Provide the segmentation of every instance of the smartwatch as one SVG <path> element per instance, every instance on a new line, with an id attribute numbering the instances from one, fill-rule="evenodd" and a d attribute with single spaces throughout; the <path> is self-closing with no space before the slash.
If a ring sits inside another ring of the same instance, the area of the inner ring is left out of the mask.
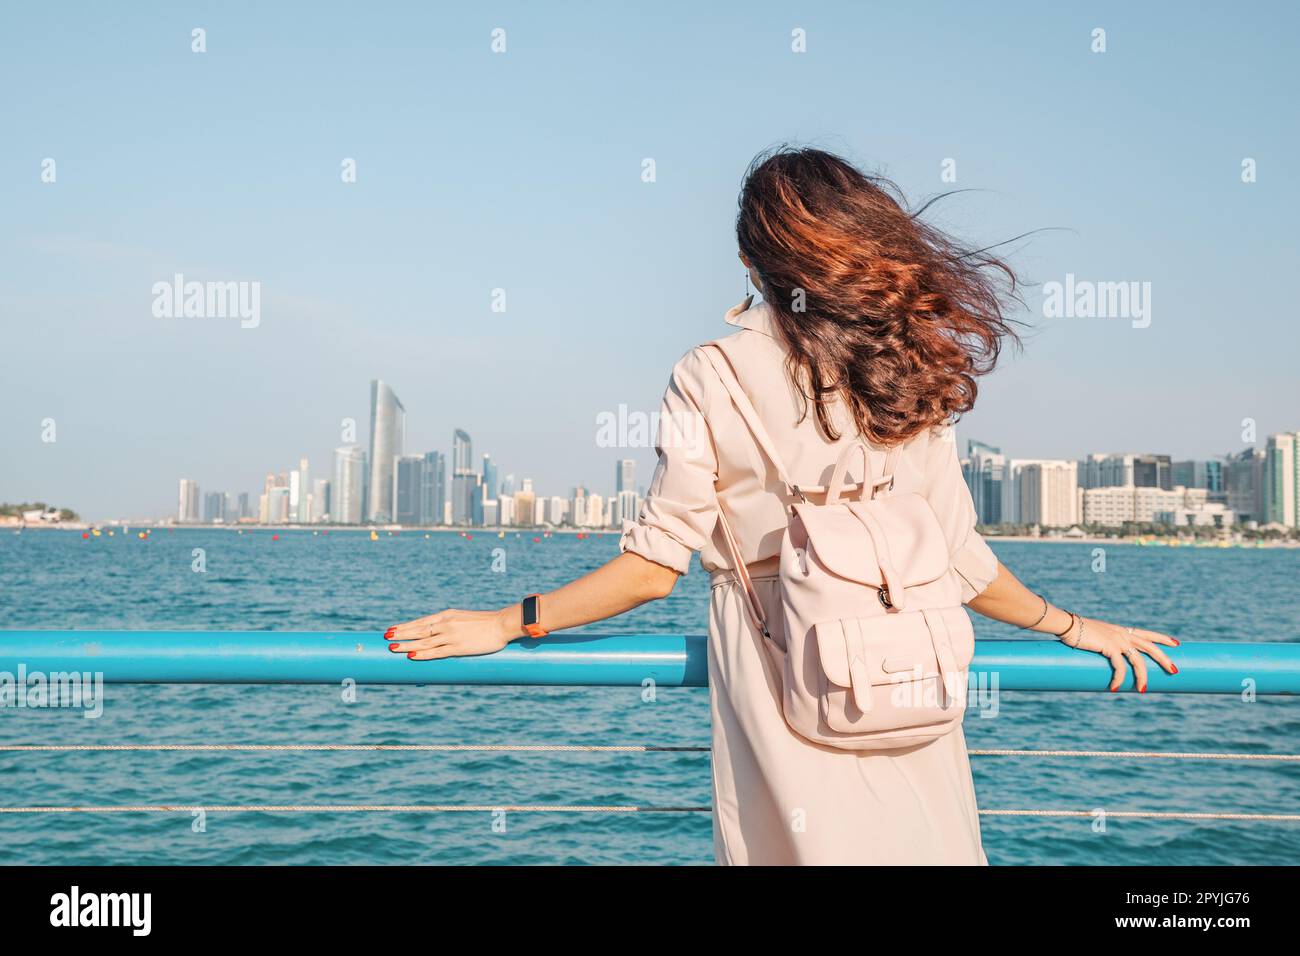
<path id="1" fill-rule="evenodd" d="M 540 638 L 550 633 L 540 624 L 540 594 L 532 594 L 525 597 L 522 602 L 522 628 L 528 636 L 534 638 Z"/>

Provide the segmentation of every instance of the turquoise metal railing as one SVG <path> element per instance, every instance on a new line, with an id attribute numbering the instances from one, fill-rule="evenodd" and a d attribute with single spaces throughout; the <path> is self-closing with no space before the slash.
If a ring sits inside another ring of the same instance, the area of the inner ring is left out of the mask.
<path id="1" fill-rule="evenodd" d="M 349 679 L 364 684 L 604 685 L 706 686 L 707 680 L 706 638 L 701 635 L 630 634 L 626 635 L 556 634 L 541 640 L 520 640 L 495 655 L 415 663 L 390 652 L 381 632 L 156 631 L 0 630 L 0 673 L 95 672 L 107 683 L 336 683 Z M 1300 644 L 1192 642 L 1167 650 L 1180 672 L 1169 676 L 1148 662 L 1149 692 L 1300 694 Z M 1058 691 L 1104 691 L 1111 675 L 1108 662 L 1096 654 L 1071 650 L 1055 640 L 977 640 L 971 676 L 974 686 L 1011 690 Z"/>

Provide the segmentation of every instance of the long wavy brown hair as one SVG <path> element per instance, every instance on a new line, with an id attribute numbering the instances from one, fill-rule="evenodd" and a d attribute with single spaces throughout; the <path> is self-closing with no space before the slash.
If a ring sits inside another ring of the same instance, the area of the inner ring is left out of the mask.
<path id="1" fill-rule="evenodd" d="M 976 378 L 994 369 L 1004 338 L 1019 342 L 1005 311 L 1017 297 L 1017 277 L 1006 264 L 986 250 L 966 247 L 918 218 L 928 206 L 908 213 L 900 190 L 889 180 L 865 174 L 838 156 L 817 149 L 783 147 L 753 160 L 740 193 L 736 230 L 740 249 L 757 274 L 789 353 L 787 370 L 804 401 L 804 418 L 811 403 L 822 431 L 833 440 L 839 437 L 827 411 L 836 399 L 844 400 L 861 435 L 877 444 L 894 445 L 971 410 L 977 395 Z"/>

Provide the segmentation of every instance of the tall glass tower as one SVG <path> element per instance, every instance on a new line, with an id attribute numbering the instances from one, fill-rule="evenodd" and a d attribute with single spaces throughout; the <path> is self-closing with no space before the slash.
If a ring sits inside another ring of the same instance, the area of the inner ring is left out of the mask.
<path id="1" fill-rule="evenodd" d="M 362 504 L 366 459 L 364 450 L 355 444 L 335 449 L 334 464 L 334 475 L 330 491 L 330 512 L 332 522 L 336 524 L 360 524 L 363 519 Z"/>
<path id="2" fill-rule="evenodd" d="M 453 525 L 469 525 L 473 523 L 479 484 L 479 477 L 473 467 L 472 439 L 467 432 L 457 428 L 453 435 L 452 458 L 453 471 L 452 484 L 452 499 Z"/>
<path id="3" fill-rule="evenodd" d="M 371 384 L 369 474 L 367 493 L 366 518 L 372 522 L 388 522 L 394 519 L 394 462 L 396 457 L 403 454 L 405 434 L 405 412 L 404 407 L 391 388 L 381 380 L 373 380 Z"/>
<path id="4" fill-rule="evenodd" d="M 446 455 L 433 450 L 424 456 L 424 468 L 422 477 L 421 500 L 421 509 L 425 524 L 440 525 L 444 523 L 446 486 L 445 478 L 446 464 Z"/>

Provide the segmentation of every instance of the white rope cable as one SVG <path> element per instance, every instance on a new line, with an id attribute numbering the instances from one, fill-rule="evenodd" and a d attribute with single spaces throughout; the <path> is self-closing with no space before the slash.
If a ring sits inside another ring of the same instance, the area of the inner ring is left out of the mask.
<path id="1" fill-rule="evenodd" d="M 968 754 L 979 756 L 1081 757 L 1147 759 L 1168 759 L 1292 761 L 1300 761 L 1300 754 L 1261 754 L 1139 751 L 1082 751 L 1048 750 L 982 749 L 971 749 Z"/>
<path id="2" fill-rule="evenodd" d="M 1300 821 L 1300 814 L 1267 814 L 1200 812 L 1172 812 L 1085 810 L 1006 809 L 996 810 L 978 810 L 979 814 L 985 816 L 1071 817 L 1092 817 L 1148 819 L 1203 820 L 1282 821 Z"/>
<path id="3" fill-rule="evenodd" d="M 574 752 L 708 752 L 712 748 L 701 746 L 598 745 L 544 745 L 506 744 L 472 745 L 446 744 L 86 744 L 68 745 L 0 745 L 0 752 L 76 752 L 80 751 L 137 752 L 277 752 L 281 751 L 344 752 L 386 751 L 397 752 L 520 752 L 527 753 Z"/>
<path id="4" fill-rule="evenodd" d="M 707 746 L 498 744 L 469 745 L 465 744 L 86 744 L 52 745 L 0 745 L 0 752 L 364 752 L 503 752 L 536 753 L 650 753 L 656 752 L 707 753 L 712 749 Z M 967 752 L 973 756 L 1077 757 L 1144 759 L 1177 759 L 1300 762 L 1300 754 L 1255 754 L 1200 752 L 1121 751 L 1083 750 L 971 749 Z"/>
<path id="5" fill-rule="evenodd" d="M 0 807 L 0 814 L 81 813 L 130 813 L 171 812 L 305 812 L 309 813 L 390 812 L 430 813 L 451 812 L 499 812 L 626 813 L 669 813 L 712 812 L 712 807 L 657 807 L 601 805 L 424 805 L 309 804 L 305 805 L 141 805 L 119 806 L 50 806 Z"/>

